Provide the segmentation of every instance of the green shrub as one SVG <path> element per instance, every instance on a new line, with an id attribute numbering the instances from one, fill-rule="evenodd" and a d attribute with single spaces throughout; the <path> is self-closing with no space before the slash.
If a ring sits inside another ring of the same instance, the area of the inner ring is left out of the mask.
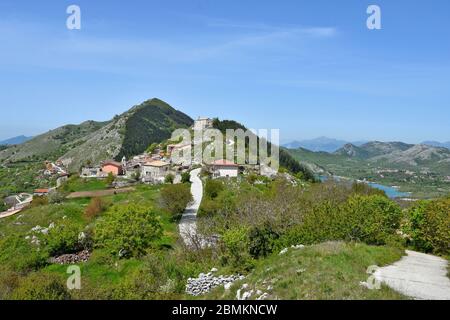
<path id="1" fill-rule="evenodd" d="M 55 227 L 49 229 L 48 234 L 44 236 L 45 245 L 48 252 L 50 256 L 55 256 L 63 254 L 74 253 L 84 249 L 79 235 L 83 232 L 82 226 L 67 219 L 65 219 L 55 223 Z"/>
<path id="2" fill-rule="evenodd" d="M 15 300 L 69 300 L 71 297 L 65 285 L 65 279 L 59 276 L 42 272 L 37 272 L 20 279 L 17 287 L 11 295 L 11 298 Z"/>
<path id="3" fill-rule="evenodd" d="M 205 194 L 208 198 L 213 199 L 214 199 L 224 190 L 224 186 L 222 182 L 220 180 L 216 180 L 210 179 L 206 181 L 205 188 Z"/>
<path id="4" fill-rule="evenodd" d="M 181 175 L 181 182 L 184 183 L 190 183 L 190 172 L 183 172 Z"/>
<path id="5" fill-rule="evenodd" d="M 106 248 L 111 254 L 122 257 L 138 256 L 144 254 L 147 249 L 152 245 L 152 242 L 160 239 L 162 235 L 162 226 L 159 218 L 155 212 L 145 207 L 132 204 L 126 205 L 116 205 L 109 210 L 98 220 L 95 231 L 95 246 L 99 248 Z"/>
<path id="6" fill-rule="evenodd" d="M 403 230 L 411 239 L 411 244 L 418 250 L 426 252 L 431 252 L 439 254 L 450 254 L 450 199 L 440 199 L 442 200 L 426 201 L 421 201 L 408 210 L 408 221 Z"/>
<path id="7" fill-rule="evenodd" d="M 17 272 L 11 270 L 3 266 L 0 266 L 0 300 L 7 300 L 11 298 L 11 295 L 14 290 L 18 287 L 20 276 Z"/>
<path id="8" fill-rule="evenodd" d="M 166 210 L 170 213 L 176 218 L 183 212 L 188 204 L 193 201 L 193 198 L 188 184 L 178 184 L 174 185 L 166 185 L 161 189 L 160 194 L 160 204 L 162 208 Z"/>
<path id="9" fill-rule="evenodd" d="M 12 234 L 0 240 L 0 265 L 7 266 L 14 270 L 21 272 L 36 270 L 46 265 L 48 257 L 47 253 L 42 250 L 41 251 L 37 245 L 31 243 L 31 238 L 25 239 L 25 236 L 21 234 Z"/>
<path id="10" fill-rule="evenodd" d="M 280 239 L 279 244 L 284 247 L 292 245 L 303 244 L 313 244 L 328 241 L 338 240 L 359 241 L 369 244 L 383 245 L 389 243 L 393 243 L 399 238 L 397 234 L 402 216 L 402 212 L 399 206 L 394 202 L 383 196 L 366 196 L 354 195 L 341 205 L 337 205 L 332 201 L 328 200 L 313 206 L 312 208 L 305 213 L 301 223 L 290 228 Z"/>
<path id="11" fill-rule="evenodd" d="M 167 184 L 173 184 L 174 182 L 174 176 L 173 174 L 169 174 L 165 177 L 164 182 Z"/>
<path id="12" fill-rule="evenodd" d="M 8 208 L 5 203 L 1 200 L 0 201 L 0 212 L 3 212 L 7 210 Z"/>
<path id="13" fill-rule="evenodd" d="M 111 184 L 115 181 L 115 177 L 112 172 L 109 172 L 107 178 L 106 177 L 105 182 L 108 186 L 113 185 Z"/>
<path id="14" fill-rule="evenodd" d="M 395 236 L 400 226 L 402 215 L 401 208 L 394 202 L 383 196 L 376 195 L 374 196 L 362 196 L 356 195 L 349 199 L 342 209 L 341 225 L 343 229 L 346 240 L 355 240 L 364 242 L 368 244 L 383 245 L 392 240 Z"/>
<path id="15" fill-rule="evenodd" d="M 251 256 L 254 258 L 266 257 L 273 252 L 275 247 L 276 247 L 276 243 L 279 237 L 279 234 L 273 230 L 273 229 L 268 223 L 263 227 L 255 227 L 250 230 L 249 235 L 249 246 L 248 250 Z"/>
<path id="16" fill-rule="evenodd" d="M 236 228 L 225 231 L 222 237 L 223 250 L 222 261 L 224 264 L 229 265 L 234 268 L 238 270 L 242 269 L 247 270 L 251 269 L 253 262 L 251 256 L 249 255 L 248 248 L 249 241 L 248 234 L 249 230 L 245 227 L 236 227 Z"/>

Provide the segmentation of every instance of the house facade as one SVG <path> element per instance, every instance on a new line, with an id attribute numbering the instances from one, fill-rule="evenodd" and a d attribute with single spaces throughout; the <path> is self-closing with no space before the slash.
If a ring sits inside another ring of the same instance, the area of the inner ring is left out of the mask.
<path id="1" fill-rule="evenodd" d="M 233 162 L 227 160 L 221 159 L 223 160 L 217 160 L 213 162 L 210 166 L 210 170 L 213 178 L 233 177 L 237 177 L 239 173 L 239 166 Z"/>
<path id="2" fill-rule="evenodd" d="M 209 118 L 205 117 L 199 117 L 194 123 L 194 130 L 203 130 L 214 127 L 213 126 L 213 120 Z"/>
<path id="3" fill-rule="evenodd" d="M 145 163 L 142 167 L 142 180 L 145 182 L 158 182 L 158 181 L 162 182 L 167 175 L 169 174 L 170 164 L 166 162 L 159 160 L 155 160 L 157 161 L 153 161 Z"/>
<path id="4" fill-rule="evenodd" d="M 122 163 L 114 161 L 106 161 L 108 162 L 104 162 L 101 167 L 101 171 L 106 174 L 112 173 L 115 176 L 123 175 L 124 171 Z"/>

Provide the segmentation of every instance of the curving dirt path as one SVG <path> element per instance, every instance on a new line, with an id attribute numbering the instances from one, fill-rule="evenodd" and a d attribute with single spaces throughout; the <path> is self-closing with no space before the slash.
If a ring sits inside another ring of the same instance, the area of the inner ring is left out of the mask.
<path id="1" fill-rule="evenodd" d="M 407 255 L 397 262 L 389 266 L 378 269 L 374 274 L 376 279 L 383 282 L 393 289 L 407 296 L 420 300 L 450 300 L 450 280 L 447 275 L 447 271 L 448 261 L 439 257 L 407 250 Z"/>
<path id="2" fill-rule="evenodd" d="M 197 218 L 197 213 L 201 203 L 203 195 L 203 187 L 202 182 L 199 176 L 201 168 L 192 170 L 190 174 L 191 188 L 191 192 L 193 196 L 193 202 L 189 204 L 184 213 L 181 219 L 179 226 L 179 232 L 184 242 L 188 246 L 192 246 L 197 237 L 197 226 L 196 222 Z"/>

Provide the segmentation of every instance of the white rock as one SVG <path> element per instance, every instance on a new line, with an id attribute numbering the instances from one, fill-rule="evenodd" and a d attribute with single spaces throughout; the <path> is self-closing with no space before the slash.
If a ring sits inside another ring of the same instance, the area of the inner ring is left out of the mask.
<path id="1" fill-rule="evenodd" d="M 288 252 L 288 248 L 286 248 L 282 250 L 279 254 L 279 255 L 283 255 L 287 253 Z"/>
<path id="2" fill-rule="evenodd" d="M 213 273 L 217 272 L 219 270 L 216 268 L 212 268 L 211 271 Z"/>
<path id="3" fill-rule="evenodd" d="M 230 283 L 226 283 L 224 286 L 224 289 L 228 291 L 230 290 L 233 284 L 232 282 L 228 282 Z"/>
<path id="4" fill-rule="evenodd" d="M 251 298 L 252 294 L 252 292 L 250 291 L 246 292 L 244 292 L 242 296 L 242 300 L 247 300 Z"/>

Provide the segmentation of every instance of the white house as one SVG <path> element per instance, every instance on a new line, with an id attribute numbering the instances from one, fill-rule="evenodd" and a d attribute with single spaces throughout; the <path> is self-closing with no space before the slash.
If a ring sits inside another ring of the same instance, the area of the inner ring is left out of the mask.
<path id="1" fill-rule="evenodd" d="M 210 166 L 213 177 L 213 178 L 230 177 L 237 177 L 239 172 L 239 166 L 233 162 L 227 160 L 221 159 L 223 160 L 217 160 L 213 162 Z"/>
<path id="2" fill-rule="evenodd" d="M 146 163 L 142 166 L 142 170 L 141 174 L 142 176 L 142 180 L 145 182 L 150 182 L 163 181 L 169 172 L 170 166 L 170 164 L 166 162 L 159 160 L 155 160 L 157 161 L 151 161 Z"/>
<path id="3" fill-rule="evenodd" d="M 194 130 L 204 130 L 208 128 L 212 128 L 213 126 L 213 120 L 209 118 L 205 117 L 199 117 L 194 123 Z"/>

